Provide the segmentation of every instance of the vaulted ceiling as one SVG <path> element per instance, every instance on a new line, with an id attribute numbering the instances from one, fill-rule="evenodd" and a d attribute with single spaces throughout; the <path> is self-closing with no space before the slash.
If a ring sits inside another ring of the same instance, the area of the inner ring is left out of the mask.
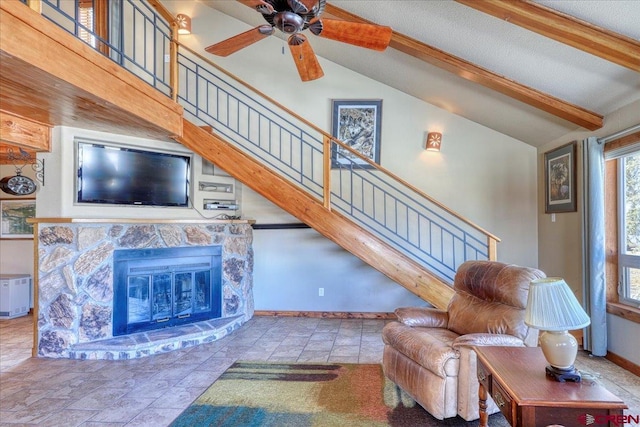
<path id="1" fill-rule="evenodd" d="M 384 52 L 375 52 L 312 36 L 313 48 L 317 55 L 435 105 L 536 147 L 557 139 L 577 129 L 599 129 L 602 125 L 602 118 L 619 109 L 640 99 L 640 17 L 640 1 L 630 0 L 549 0 L 532 2 L 497 0 L 432 0 L 428 1 L 382 0 L 338 0 L 329 2 L 323 16 L 352 20 L 363 20 L 392 27 L 394 31 L 390 47 Z M 200 0 L 205 4 L 252 26 L 265 24 L 260 14 L 236 1 Z"/>

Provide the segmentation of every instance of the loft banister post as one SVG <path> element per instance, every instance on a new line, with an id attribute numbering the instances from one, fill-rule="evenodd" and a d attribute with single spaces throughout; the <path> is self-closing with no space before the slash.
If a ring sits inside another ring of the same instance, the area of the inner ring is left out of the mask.
<path id="1" fill-rule="evenodd" d="M 323 137 L 323 202 L 324 206 L 327 210 L 331 210 L 331 149 L 332 141 L 330 137 L 325 134 Z"/>
<path id="2" fill-rule="evenodd" d="M 497 259 L 497 246 L 498 240 L 496 239 L 492 236 L 488 236 L 488 257 L 490 261 L 496 261 Z"/>
<path id="3" fill-rule="evenodd" d="M 42 13 L 42 1 L 40 0 L 27 0 L 27 4 L 29 8 L 40 14 Z"/>
<path id="4" fill-rule="evenodd" d="M 170 58 L 169 62 L 170 70 L 170 84 L 172 95 L 172 100 L 177 103 L 178 91 L 178 24 L 174 15 L 164 6 L 160 0 L 146 0 L 159 14 L 165 21 L 169 23 L 171 31 L 170 52 Z"/>
<path id="5" fill-rule="evenodd" d="M 171 29 L 170 54 L 170 81 L 171 93 L 173 101 L 177 103 L 178 97 L 178 89 L 179 91 L 178 82 L 179 82 L 178 75 L 178 30 L 178 24 L 175 19 L 170 23 Z"/>

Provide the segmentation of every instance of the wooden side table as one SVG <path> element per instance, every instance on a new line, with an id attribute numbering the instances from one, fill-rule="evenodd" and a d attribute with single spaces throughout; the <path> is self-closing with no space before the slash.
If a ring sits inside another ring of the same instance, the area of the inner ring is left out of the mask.
<path id="1" fill-rule="evenodd" d="M 623 411 L 627 407 L 622 400 L 601 386 L 590 381 L 560 383 L 546 376 L 545 367 L 548 364 L 540 348 L 524 347 L 474 347 L 478 357 L 477 373 L 480 385 L 479 390 L 480 426 L 486 427 L 488 420 L 486 400 L 490 394 L 510 424 L 515 427 L 542 427 L 552 425 L 572 426 L 594 424 L 619 426 Z"/>

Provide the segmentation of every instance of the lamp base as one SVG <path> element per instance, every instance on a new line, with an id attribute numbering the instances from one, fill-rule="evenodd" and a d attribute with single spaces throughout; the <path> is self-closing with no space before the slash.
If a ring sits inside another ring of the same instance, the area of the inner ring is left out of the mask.
<path id="1" fill-rule="evenodd" d="M 581 375 L 578 370 L 572 366 L 566 369 L 557 368 L 549 365 L 545 368 L 547 376 L 548 376 L 554 379 L 559 382 L 564 382 L 568 381 L 575 382 L 581 382 Z"/>

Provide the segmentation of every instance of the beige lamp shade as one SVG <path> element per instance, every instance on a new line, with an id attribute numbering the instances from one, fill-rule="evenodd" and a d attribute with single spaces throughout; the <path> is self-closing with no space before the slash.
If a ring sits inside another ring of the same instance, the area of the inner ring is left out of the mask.
<path id="1" fill-rule="evenodd" d="M 578 346 L 576 339 L 567 331 L 583 328 L 590 324 L 590 319 L 567 284 L 562 278 L 554 277 L 533 280 L 530 285 L 524 322 L 529 326 L 543 331 L 540 336 L 540 346 L 544 355 L 550 366 L 546 368 L 546 373 L 559 381 L 569 380 L 579 382 L 581 377 L 573 365 L 577 356 Z"/>
<path id="2" fill-rule="evenodd" d="M 590 319 L 565 281 L 557 276 L 533 280 L 530 285 L 524 322 L 529 326 L 544 331 L 564 331 L 584 328 L 590 324 Z"/>

